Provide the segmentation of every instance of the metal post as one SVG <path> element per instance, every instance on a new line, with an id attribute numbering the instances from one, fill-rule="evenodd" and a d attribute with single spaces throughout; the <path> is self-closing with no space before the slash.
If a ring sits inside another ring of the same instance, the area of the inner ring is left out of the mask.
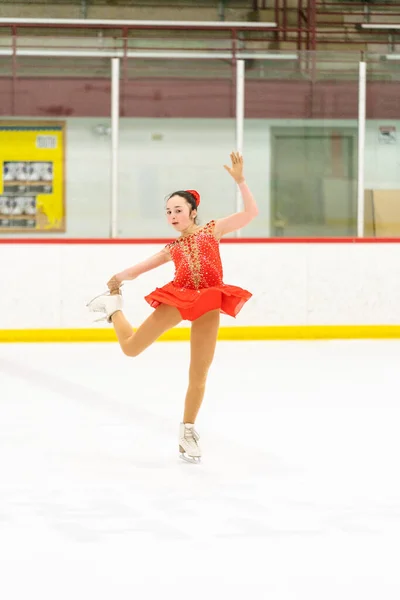
<path id="1" fill-rule="evenodd" d="M 284 41 L 287 41 L 287 37 L 288 19 L 288 13 L 287 0 L 283 0 L 282 6 L 283 16 L 282 14 L 284 34 L 283 32 L 284 37 Z"/>
<path id="2" fill-rule="evenodd" d="M 111 160 L 111 215 L 110 238 L 116 238 L 118 234 L 118 156 L 119 134 L 119 115 L 120 75 L 120 59 L 114 57 L 111 61 L 112 65 L 111 90 L 111 149 L 112 153 Z"/>
<path id="3" fill-rule="evenodd" d="M 88 18 L 87 17 L 87 0 L 82 0 L 81 3 L 81 17 L 84 19 Z"/>
<path id="4" fill-rule="evenodd" d="M 218 7 L 218 17 L 219 21 L 225 21 L 225 4 L 226 0 L 219 0 Z"/>
<path id="5" fill-rule="evenodd" d="M 302 4 L 302 0 L 298 0 L 298 4 L 297 25 L 298 29 L 297 36 L 297 48 L 298 50 L 302 50 L 302 40 L 303 36 L 302 35 L 303 19 L 302 12 L 303 8 Z"/>
<path id="6" fill-rule="evenodd" d="M 274 6 L 275 12 L 275 18 L 277 29 L 276 36 L 277 34 L 277 42 L 279 42 L 281 41 L 281 37 L 280 24 L 281 24 L 280 19 L 279 4 L 279 0 L 275 0 Z"/>
<path id="7" fill-rule="evenodd" d="M 16 104 L 17 82 L 17 30 L 14 25 L 12 28 L 12 78 L 11 101 L 11 112 L 12 116 L 16 116 Z"/>
<path id="8" fill-rule="evenodd" d="M 357 222 L 357 233 L 358 237 L 364 237 L 364 183 L 365 161 L 365 139 L 366 117 L 366 80 L 367 66 L 366 62 L 362 61 L 359 64 L 359 94 L 358 117 L 358 199 Z"/>
<path id="9" fill-rule="evenodd" d="M 244 60 L 237 60 L 236 79 L 236 150 L 241 153 L 243 149 L 243 141 L 244 119 L 244 94 L 245 72 L 244 66 L 246 65 Z"/>
<path id="10" fill-rule="evenodd" d="M 316 29 L 317 11 L 316 0 L 310 0 L 311 9 L 310 13 L 311 19 L 311 50 L 315 50 L 316 48 Z"/>
<path id="11" fill-rule="evenodd" d="M 123 55 L 122 70 L 121 93 L 121 116 L 125 116 L 126 104 L 127 85 L 128 79 L 128 52 L 129 50 L 128 45 L 128 41 L 129 31 L 126 27 L 122 29 L 123 45 Z"/>
<path id="12" fill-rule="evenodd" d="M 244 87 L 245 83 L 245 60 L 238 60 L 236 64 L 236 151 L 242 154 L 243 150 L 244 124 L 244 95 L 245 91 Z M 239 188 L 236 185 L 236 209 L 238 212 L 242 210 L 242 200 Z M 240 231 L 235 232 L 238 238 L 240 235 Z"/>
<path id="13" fill-rule="evenodd" d="M 232 54 L 231 67 L 231 87 L 232 93 L 230 94 L 231 116 L 236 115 L 236 109 L 237 101 L 235 97 L 235 90 L 237 90 L 237 56 L 238 47 L 237 32 L 234 30 L 232 30 L 231 35 L 232 46 L 231 47 Z"/>

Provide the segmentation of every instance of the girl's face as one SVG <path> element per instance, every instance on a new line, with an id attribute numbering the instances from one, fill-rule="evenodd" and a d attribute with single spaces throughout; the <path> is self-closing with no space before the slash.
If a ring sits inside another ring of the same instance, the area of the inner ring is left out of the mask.
<path id="1" fill-rule="evenodd" d="M 176 195 L 169 199 L 167 203 L 166 212 L 168 223 L 174 227 L 179 232 L 183 231 L 193 224 L 197 212 L 194 209 L 190 214 L 191 208 L 185 199 Z"/>

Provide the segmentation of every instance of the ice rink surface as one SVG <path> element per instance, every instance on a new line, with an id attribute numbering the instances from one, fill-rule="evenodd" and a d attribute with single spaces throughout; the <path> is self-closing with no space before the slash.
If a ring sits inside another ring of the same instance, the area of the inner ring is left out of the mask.
<path id="1" fill-rule="evenodd" d="M 125 358 L 116 344 L 0 344 L 0 593 L 2 600 L 96 600 L 199 599 L 340 600 L 400 600 L 400 396 L 399 391 L 400 341 L 379 341 L 220 342 L 210 374 L 206 397 L 197 423 L 203 451 L 202 465 L 191 465 L 179 460 L 177 435 L 187 381 L 189 350 L 188 343 L 157 343 L 136 359 Z"/>

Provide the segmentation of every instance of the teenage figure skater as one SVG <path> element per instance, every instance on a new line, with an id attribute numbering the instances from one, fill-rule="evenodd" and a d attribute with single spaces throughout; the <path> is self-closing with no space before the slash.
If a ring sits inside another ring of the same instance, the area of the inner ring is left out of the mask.
<path id="1" fill-rule="evenodd" d="M 199 436 L 194 426 L 204 395 L 207 375 L 214 356 L 221 313 L 235 317 L 252 294 L 240 287 L 223 284 L 223 273 L 219 250 L 219 240 L 225 235 L 242 228 L 252 221 L 258 214 L 257 205 L 245 181 L 243 170 L 243 157 L 234 151 L 230 156 L 231 166 L 223 165 L 239 187 L 243 201 L 243 210 L 221 219 L 213 220 L 202 226 L 197 225 L 196 218 L 201 197 L 196 190 L 177 191 L 170 195 L 166 204 L 167 221 L 180 235 L 177 239 L 146 260 L 115 275 L 108 282 L 108 292 L 95 298 L 87 305 L 90 311 L 104 313 L 102 318 L 113 324 L 122 351 L 129 357 L 136 357 L 165 332 L 185 319 L 191 322 L 189 382 L 185 400 L 183 420 L 179 428 L 179 445 L 180 455 L 184 460 L 195 463 L 200 461 L 201 455 Z M 123 282 L 135 279 L 140 275 L 172 260 L 175 266 L 175 275 L 173 281 L 152 292 L 144 298 L 154 310 L 135 332 L 122 311 L 123 305 L 120 287 Z"/>

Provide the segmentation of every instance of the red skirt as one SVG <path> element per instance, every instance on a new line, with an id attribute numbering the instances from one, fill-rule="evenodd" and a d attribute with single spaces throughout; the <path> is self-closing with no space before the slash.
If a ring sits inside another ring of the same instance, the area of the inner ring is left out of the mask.
<path id="1" fill-rule="evenodd" d="M 198 290 L 185 288 L 178 288 L 171 282 L 161 288 L 157 288 L 144 298 L 149 303 L 151 307 L 156 308 L 161 304 L 165 304 L 176 307 L 179 311 L 183 320 L 193 321 L 210 311 L 220 309 L 221 313 L 235 317 L 239 312 L 247 300 L 251 298 L 252 294 L 246 290 L 236 286 L 222 284 L 218 286 L 206 288 L 202 288 Z"/>

